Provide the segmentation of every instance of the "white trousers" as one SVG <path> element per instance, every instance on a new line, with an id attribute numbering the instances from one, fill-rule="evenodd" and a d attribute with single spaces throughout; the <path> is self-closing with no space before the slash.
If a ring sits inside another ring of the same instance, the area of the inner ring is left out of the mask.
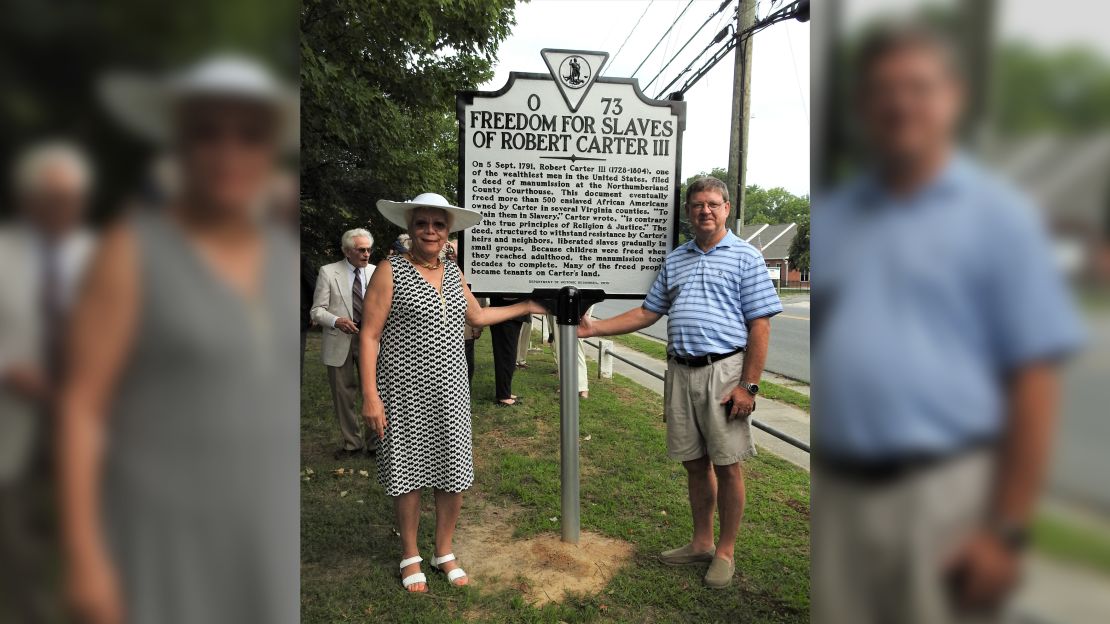
<path id="1" fill-rule="evenodd" d="M 527 355 L 530 344 L 532 325 L 532 316 L 529 315 L 528 321 L 521 324 L 521 330 L 518 341 L 518 345 L 516 359 L 518 365 L 527 363 Z"/>

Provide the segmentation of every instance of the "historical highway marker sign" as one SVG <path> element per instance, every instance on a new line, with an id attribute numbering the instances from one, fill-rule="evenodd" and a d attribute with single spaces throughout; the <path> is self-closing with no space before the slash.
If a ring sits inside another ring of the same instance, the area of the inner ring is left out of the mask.
<path id="1" fill-rule="evenodd" d="M 646 295 L 667 252 L 677 243 L 681 138 L 685 123 L 685 102 L 647 99 L 633 79 L 598 76 L 609 55 L 604 52 L 546 49 L 541 52 L 549 74 L 512 72 L 507 84 L 496 92 L 461 92 L 457 98 L 460 150 L 459 197 L 462 204 L 483 212 L 483 222 L 463 233 L 460 248 L 461 264 L 475 293 L 482 295 L 522 295 L 572 284 L 581 290 L 603 291 L 608 298 L 637 298 Z"/>

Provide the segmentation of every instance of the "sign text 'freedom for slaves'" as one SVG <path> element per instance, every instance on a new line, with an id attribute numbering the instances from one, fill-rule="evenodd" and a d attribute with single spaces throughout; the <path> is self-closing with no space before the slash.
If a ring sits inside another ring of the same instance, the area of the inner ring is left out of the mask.
<path id="1" fill-rule="evenodd" d="M 490 93 L 460 93 L 457 105 L 460 128 L 460 199 L 465 206 L 482 211 L 483 222 L 462 234 L 462 266 L 476 294 L 528 294 L 537 289 L 574 285 L 581 289 L 603 289 L 607 296 L 645 296 L 675 238 L 680 147 L 684 121 L 684 103 L 646 99 L 631 79 L 597 78 L 607 53 L 557 50 L 542 51 L 551 74 L 513 73 L 504 89 Z"/>

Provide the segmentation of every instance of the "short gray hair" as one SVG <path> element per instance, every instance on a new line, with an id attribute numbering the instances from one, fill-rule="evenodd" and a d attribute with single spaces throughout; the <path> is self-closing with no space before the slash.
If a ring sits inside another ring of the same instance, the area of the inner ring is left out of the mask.
<path id="1" fill-rule="evenodd" d="M 950 33 L 922 20 L 900 20 L 877 22 L 864 36 L 854 60 L 855 84 L 859 85 L 866 79 L 869 72 L 878 62 L 897 53 L 908 51 L 924 51 L 933 55 L 950 75 L 958 79 L 965 78 L 961 49 Z"/>
<path id="2" fill-rule="evenodd" d="M 55 140 L 35 144 L 25 149 L 17 158 L 13 172 L 13 186 L 18 194 L 28 194 L 39 190 L 43 173 L 53 166 L 61 165 L 70 168 L 77 176 L 80 189 L 84 194 L 91 190 L 93 179 L 92 166 L 83 149 L 72 143 L 60 140 Z"/>
<path id="3" fill-rule="evenodd" d="M 687 206 L 692 196 L 697 193 L 708 191 L 718 191 L 725 202 L 729 202 L 729 193 L 727 185 L 718 178 L 710 176 L 704 176 L 697 179 L 688 186 L 685 199 Z"/>
<path id="4" fill-rule="evenodd" d="M 373 247 L 374 241 L 373 237 L 367 229 L 359 228 L 355 228 L 344 232 L 341 238 L 341 246 L 343 250 L 354 249 L 354 239 L 358 237 L 364 237 L 369 239 L 371 248 Z"/>

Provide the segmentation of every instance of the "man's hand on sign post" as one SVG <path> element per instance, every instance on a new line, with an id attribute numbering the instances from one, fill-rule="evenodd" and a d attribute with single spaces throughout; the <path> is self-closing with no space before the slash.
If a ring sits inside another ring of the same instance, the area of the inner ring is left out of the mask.
<path id="1" fill-rule="evenodd" d="M 755 397 L 744 388 L 738 385 L 727 395 L 720 400 L 721 405 L 732 404 L 732 410 L 726 415 L 726 419 L 730 421 L 738 418 L 747 418 L 755 409 Z"/>
<path id="2" fill-rule="evenodd" d="M 580 320 L 577 331 L 578 338 L 588 338 L 594 336 L 593 329 L 593 321 L 589 315 L 584 315 Z"/>
<path id="3" fill-rule="evenodd" d="M 547 314 L 547 309 L 539 302 L 535 300 L 527 300 L 528 309 L 528 313 L 534 315 L 540 315 Z"/>

